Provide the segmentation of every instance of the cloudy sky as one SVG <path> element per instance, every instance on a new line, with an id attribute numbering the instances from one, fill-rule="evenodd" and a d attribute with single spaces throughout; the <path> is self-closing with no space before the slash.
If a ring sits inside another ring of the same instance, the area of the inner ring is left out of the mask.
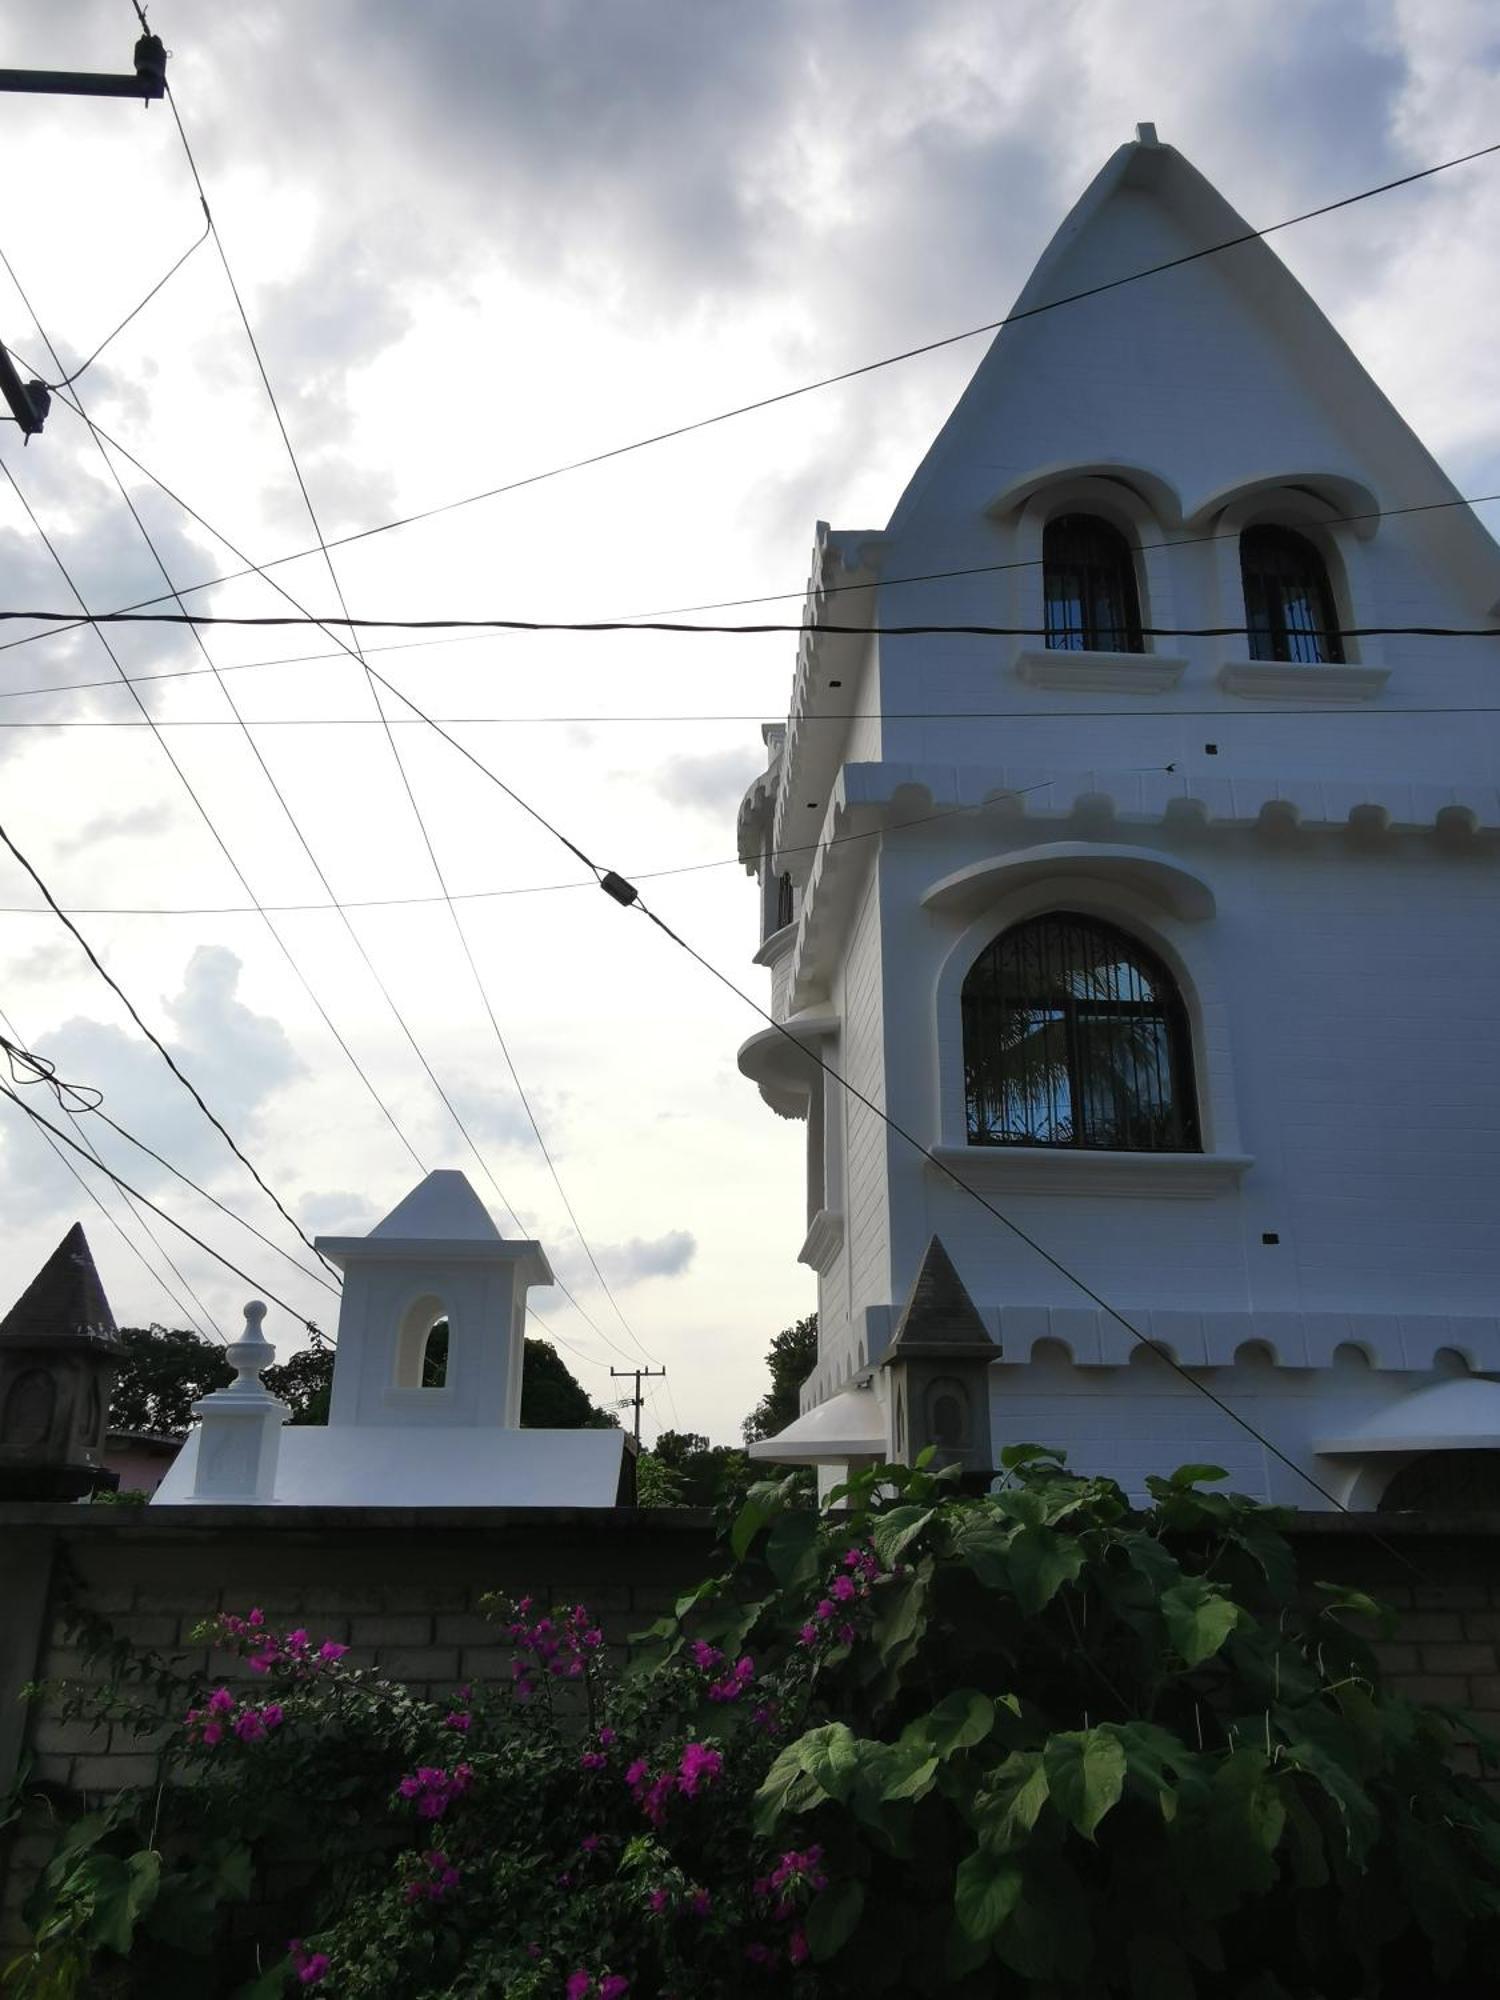
<path id="1" fill-rule="evenodd" d="M 159 2 L 151 11 L 218 226 L 325 533 L 343 537 L 1000 315 L 1077 193 L 1146 118 L 1258 225 L 1500 138 L 1500 30 L 1488 0 L 1285 0 L 1275 12 L 1222 0 L 824 0 L 516 0 Z M 802 1239 L 802 1129 L 773 1119 L 733 1063 L 755 1016 L 591 885 L 576 860 L 390 696 L 399 771 L 362 667 L 317 631 L 114 632 L 170 752 L 150 733 L 97 634 L 0 630 L 0 819 L 308 1233 L 366 1228 L 430 1165 L 463 1167 L 506 1231 L 537 1234 L 578 1299 L 536 1298 L 591 1394 L 642 1348 L 671 1371 L 647 1415 L 730 1439 L 762 1389 L 768 1339 L 815 1300 Z M 334 555 L 348 604 L 361 614 L 594 618 L 800 589 L 815 521 L 878 528 L 982 351 L 973 342 L 679 441 L 354 543 Z M 653 906 L 762 1000 L 753 888 L 732 863 L 736 799 L 762 758 L 758 722 L 786 712 L 791 639 L 497 636 L 395 649 L 369 659 L 604 865 L 655 880 Z M 205 245 L 78 382 L 87 413 L 198 513 L 196 521 L 123 459 L 115 468 L 178 585 L 294 553 L 315 539 L 213 245 Z M 1281 234 L 1275 245 L 1468 493 L 1500 490 L 1500 399 L 1493 371 L 1500 158 Z M 203 220 L 169 111 L 122 102 L 8 97 L 0 139 L 4 255 L 71 370 L 199 233 Z M 295 1241 L 7 855 L 0 870 L 0 1006 L 19 1039 L 97 1090 L 114 1117 L 293 1253 Z M 30 447 L 0 429 L 0 454 L 92 609 L 157 595 L 162 575 L 88 430 L 61 405 Z M 83 1218 L 120 1320 L 182 1322 L 180 1310 L 15 1108 L 0 1100 L 0 1294 L 15 1296 L 75 1216 Z M 136 27 L 126 0 L 12 0 L 0 60 L 14 66 L 126 69 Z M 104 1156 L 297 1311 L 332 1325 L 333 1299 L 143 1156 L 100 1131 Z M 67 608 L 74 600 L 9 486 L 0 480 L 0 603 Z M 249 1287 L 158 1222 L 185 1303 L 232 1331 Z M 516 1096 L 496 1023 L 619 1311 L 602 1292 Z M 36 320 L 0 270 L 0 339 L 53 376 Z M 286 601 L 256 578 L 195 595 L 198 609 L 275 613 Z M 338 608 L 320 556 L 273 572 L 313 612 Z M 162 1257 L 99 1181 L 102 1199 L 158 1273 Z M 469 1133 L 477 1160 L 395 1017 L 394 1004 Z M 273 1309 L 270 1337 L 297 1344 L 292 1316 Z"/>

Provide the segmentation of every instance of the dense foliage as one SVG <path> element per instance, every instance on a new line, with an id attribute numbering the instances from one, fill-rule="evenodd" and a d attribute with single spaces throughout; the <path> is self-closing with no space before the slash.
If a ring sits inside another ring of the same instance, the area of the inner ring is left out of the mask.
<path id="1" fill-rule="evenodd" d="M 948 1478 L 887 1467 L 854 1483 L 840 1515 L 792 1505 L 793 1482 L 757 1486 L 734 1523 L 724 1572 L 681 1599 L 620 1674 L 582 1607 L 497 1606 L 513 1666 L 501 1682 L 426 1704 L 303 1632 L 274 1633 L 254 1611 L 216 1632 L 252 1669 L 248 1682 L 180 1684 L 161 1663 L 119 1649 L 113 1687 L 71 1699 L 165 1731 L 164 1785 L 71 1827 L 31 1904 L 38 1948 L 10 1970 L 16 1995 L 324 1992 L 351 2000 L 493 1995 L 512 2000 L 727 2000 L 727 1996 L 945 1995 L 957 2000 L 1367 2000 L 1490 1992 L 1500 1936 L 1500 1805 L 1450 1763 L 1469 1726 L 1383 1688 L 1365 1636 L 1379 1615 L 1367 1598 L 1299 1583 L 1273 1513 L 1203 1489 L 1223 1475 L 1199 1466 L 1152 1483 L 1153 1506 L 1134 1510 L 1112 1481 L 1072 1477 L 1037 1447 L 1018 1447 L 1001 1491 L 967 1497 Z M 258 1966 L 244 1936 L 269 1941 Z"/>
<path id="2" fill-rule="evenodd" d="M 709 1508 L 742 1502 L 757 1474 L 742 1449 L 731 1446 L 712 1446 L 704 1433 L 663 1430 L 649 1451 L 642 1453 L 637 1470 L 637 1495 L 640 1505 Z"/>

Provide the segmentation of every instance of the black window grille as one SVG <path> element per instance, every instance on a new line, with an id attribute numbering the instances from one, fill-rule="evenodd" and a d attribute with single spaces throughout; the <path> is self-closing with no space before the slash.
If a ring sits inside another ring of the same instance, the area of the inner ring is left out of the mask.
<path id="1" fill-rule="evenodd" d="M 1250 653 L 1254 659 L 1301 663 L 1343 662 L 1344 656 L 1336 607 L 1327 569 L 1317 549 L 1303 536 L 1278 525 L 1247 528 L 1240 537 L 1241 564 Z"/>
<path id="2" fill-rule="evenodd" d="M 793 882 L 790 873 L 784 873 L 778 878 L 775 923 L 775 927 L 779 929 L 791 923 L 794 915 L 794 895 Z"/>
<path id="3" fill-rule="evenodd" d="M 1136 652 L 1143 651 L 1140 609 L 1132 551 L 1124 536 L 1104 520 L 1080 513 L 1056 516 L 1044 529 L 1043 552 L 1046 647 L 1053 650 Z"/>
<path id="4" fill-rule="evenodd" d="M 972 965 L 961 990 L 968 1140 L 971 1145 L 1053 1147 L 1146 1151 L 1201 1151 L 1186 1011 L 1172 976 L 1152 952 L 1113 926 L 1075 913 L 1053 912 L 1018 925 L 993 941 Z"/>

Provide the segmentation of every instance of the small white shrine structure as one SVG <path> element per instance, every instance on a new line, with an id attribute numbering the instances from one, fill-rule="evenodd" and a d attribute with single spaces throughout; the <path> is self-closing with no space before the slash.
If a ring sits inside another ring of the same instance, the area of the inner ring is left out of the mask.
<path id="1" fill-rule="evenodd" d="M 247 1305 L 245 1334 L 227 1352 L 238 1379 L 193 1406 L 199 1422 L 153 1499 L 156 1505 L 269 1503 L 371 1506 L 614 1506 L 627 1471 L 621 1430 L 523 1430 L 519 1428 L 527 1289 L 553 1282 L 550 1266 L 536 1241 L 505 1240 L 461 1171 L 432 1172 L 365 1237 L 318 1237 L 316 1246 L 345 1273 L 328 1425 L 284 1427 L 289 1412 L 259 1381 L 275 1354 L 261 1331 L 264 1304 Z"/>
<path id="2" fill-rule="evenodd" d="M 842 1469 L 931 1444 L 969 1464 L 986 1448 L 1037 1440 L 1140 1494 L 1147 1476 L 1192 1460 L 1219 1464 L 1242 1491 L 1304 1507 L 1428 1508 L 1500 1501 L 1500 737 L 1493 712 L 1500 651 L 1500 548 L 1293 275 L 1189 162 L 1146 125 L 1105 164 L 1060 229 L 882 531 L 819 529 L 789 712 L 764 730 L 768 761 L 740 807 L 740 857 L 759 880 L 759 943 L 775 1021 L 743 1044 L 738 1064 L 775 1114 L 806 1121 L 806 1236 L 797 1255 L 818 1274 L 819 1350 L 796 1420 L 752 1456 Z"/>

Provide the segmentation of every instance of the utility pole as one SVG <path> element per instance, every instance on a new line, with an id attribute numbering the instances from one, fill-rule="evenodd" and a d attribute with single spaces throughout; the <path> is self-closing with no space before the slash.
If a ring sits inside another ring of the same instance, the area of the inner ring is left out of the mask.
<path id="1" fill-rule="evenodd" d="M 666 1367 L 656 1368 L 617 1369 L 611 1366 L 610 1377 L 633 1379 L 635 1384 L 635 1396 L 624 1398 L 625 1403 L 634 1407 L 633 1429 L 635 1442 L 639 1449 L 641 1438 L 641 1415 L 643 1400 L 641 1385 L 643 1380 L 666 1376 Z"/>
<path id="2" fill-rule="evenodd" d="M 0 91 L 85 96 L 139 97 L 144 105 L 165 96 L 166 51 L 160 37 L 146 29 L 144 12 L 136 5 L 144 31 L 135 44 L 133 73 L 107 73 L 0 69 Z M 39 381 L 23 382 L 5 348 L 0 344 L 0 393 L 26 439 L 41 432 L 51 402 L 47 387 Z"/>

